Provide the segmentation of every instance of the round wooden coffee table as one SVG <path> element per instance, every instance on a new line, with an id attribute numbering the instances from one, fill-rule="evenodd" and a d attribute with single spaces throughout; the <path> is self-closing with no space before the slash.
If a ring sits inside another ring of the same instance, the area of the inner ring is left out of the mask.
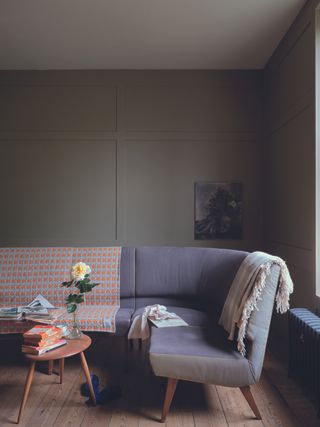
<path id="1" fill-rule="evenodd" d="M 48 361 L 52 366 L 54 360 L 59 360 L 59 369 L 60 383 L 62 385 L 64 368 L 64 359 L 75 355 L 79 354 L 84 373 L 89 389 L 92 402 L 95 407 L 96 401 L 94 391 L 92 386 L 90 374 L 84 352 L 91 344 L 92 340 L 89 336 L 83 334 L 80 339 L 67 340 L 67 344 L 61 347 L 38 356 L 35 355 L 25 354 L 26 359 L 30 361 L 30 365 L 25 384 L 22 402 L 21 403 L 18 417 L 17 424 L 20 422 L 21 416 L 29 394 L 34 373 L 36 362 Z"/>

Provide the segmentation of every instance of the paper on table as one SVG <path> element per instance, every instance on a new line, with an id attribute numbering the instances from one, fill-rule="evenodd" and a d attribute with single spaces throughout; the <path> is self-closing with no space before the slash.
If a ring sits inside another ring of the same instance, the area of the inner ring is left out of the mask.
<path id="1" fill-rule="evenodd" d="M 44 297 L 40 294 L 38 294 L 32 302 L 28 304 L 28 307 L 42 306 L 44 308 L 50 309 L 54 309 L 55 307 Z"/>

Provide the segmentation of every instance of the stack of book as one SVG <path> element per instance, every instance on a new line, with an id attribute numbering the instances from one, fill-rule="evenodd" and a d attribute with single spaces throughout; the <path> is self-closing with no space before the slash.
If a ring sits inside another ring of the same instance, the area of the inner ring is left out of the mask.
<path id="1" fill-rule="evenodd" d="M 0 320 L 21 320 L 22 318 L 22 314 L 17 307 L 1 307 L 0 310 Z"/>
<path id="2" fill-rule="evenodd" d="M 64 345 L 68 342 L 64 339 L 62 339 L 62 330 L 54 326 L 48 325 L 47 326 L 41 325 L 37 325 L 30 330 L 24 333 L 23 336 L 22 352 L 35 355 L 40 355 Z"/>
<path id="3" fill-rule="evenodd" d="M 9 307 L 0 307 L 0 321 L 4 320 L 13 321 L 21 321 L 25 320 L 30 321 L 37 323 L 52 325 L 61 317 L 65 314 L 65 310 L 54 307 L 46 298 L 39 294 L 32 302 L 25 306 Z"/>

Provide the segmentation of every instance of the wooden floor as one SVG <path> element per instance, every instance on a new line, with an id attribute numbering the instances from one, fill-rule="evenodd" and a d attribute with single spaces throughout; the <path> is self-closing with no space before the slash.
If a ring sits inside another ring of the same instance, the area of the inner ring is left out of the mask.
<path id="1" fill-rule="evenodd" d="M 80 385 L 84 380 L 79 361 L 75 358 L 66 361 L 64 384 L 59 386 L 57 375 L 49 376 L 38 371 L 35 375 L 30 394 L 20 425 L 25 427 L 78 426 L 143 427 L 164 425 L 168 427 L 236 427 L 240 426 L 257 427 L 265 426 L 304 427 L 320 426 L 320 422 L 316 415 L 316 407 L 306 395 L 306 391 L 293 380 L 288 380 L 283 368 L 271 355 L 267 356 L 264 371 L 260 383 L 252 388 L 253 393 L 262 415 L 262 421 L 255 420 L 251 411 L 239 390 L 184 382 L 179 383 L 170 413 L 165 424 L 159 424 L 162 401 L 164 394 L 165 384 L 162 379 L 154 377 L 150 371 L 144 349 L 131 351 L 129 373 L 123 371 L 123 360 L 120 356 L 123 352 L 123 341 L 118 338 L 96 339 L 87 354 L 88 362 L 92 372 L 99 376 L 104 387 L 105 383 L 122 385 L 123 397 L 117 401 L 96 408 L 87 406 L 79 391 Z M 16 421 L 25 378 L 27 370 L 27 366 L 21 357 L 18 346 L 12 342 L 9 346 L 0 341 L 1 350 L 0 375 L 0 427 L 12 426 Z"/>

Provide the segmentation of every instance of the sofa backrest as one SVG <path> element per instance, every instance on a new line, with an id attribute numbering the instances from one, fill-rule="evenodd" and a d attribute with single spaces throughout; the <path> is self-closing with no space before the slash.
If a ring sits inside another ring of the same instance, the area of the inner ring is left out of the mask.
<path id="1" fill-rule="evenodd" d="M 179 247 L 122 247 L 120 266 L 120 306 L 126 308 L 132 308 L 157 303 L 172 305 L 184 305 L 195 306 L 214 303 L 222 306 L 234 277 L 247 252 L 223 249 Z M 62 281 L 68 280 L 71 267 L 75 262 L 84 261 L 92 267 L 94 281 L 103 283 L 105 274 L 105 265 L 109 257 L 108 248 L 83 247 L 74 248 L 70 247 L 30 248 L 0 248 L 0 267 L 1 271 L 0 284 L 1 288 L 0 299 L 0 305 L 22 305 L 27 303 L 40 292 L 54 304 L 61 305 L 64 301 L 67 290 L 59 287 Z M 97 299 L 109 304 L 113 302 L 103 292 L 103 287 L 99 286 L 85 298 L 90 303 L 95 303 Z"/>
<path id="2" fill-rule="evenodd" d="M 122 247 L 120 267 L 120 306 L 123 308 L 135 308 L 135 248 L 131 247 Z"/>
<path id="3" fill-rule="evenodd" d="M 222 306 L 224 302 L 233 279 L 243 259 L 247 256 L 248 252 L 223 249 L 182 247 L 137 247 L 135 251 L 135 294 L 137 299 L 141 299 L 150 303 L 161 303 L 164 299 L 189 300 L 191 304 L 195 302 L 204 303 L 214 303 Z"/>
<path id="4" fill-rule="evenodd" d="M 92 269 L 92 280 L 101 284 L 93 292 L 86 295 L 86 304 L 116 304 L 119 298 L 119 292 L 123 293 L 125 304 L 134 307 L 134 274 L 134 248 L 123 248 L 123 256 L 120 262 L 120 269 L 122 264 L 124 275 L 124 286 L 120 286 L 120 290 L 113 286 L 117 279 L 118 273 L 117 259 L 120 248 L 100 247 L 41 247 L 37 248 L 32 247 L 0 248 L 0 306 L 27 305 L 39 292 L 57 307 L 65 304 L 65 297 L 69 290 L 59 286 L 64 281 L 69 280 L 71 266 L 79 260 L 89 264 Z M 130 269 L 131 273 L 126 273 L 126 269 Z"/>

